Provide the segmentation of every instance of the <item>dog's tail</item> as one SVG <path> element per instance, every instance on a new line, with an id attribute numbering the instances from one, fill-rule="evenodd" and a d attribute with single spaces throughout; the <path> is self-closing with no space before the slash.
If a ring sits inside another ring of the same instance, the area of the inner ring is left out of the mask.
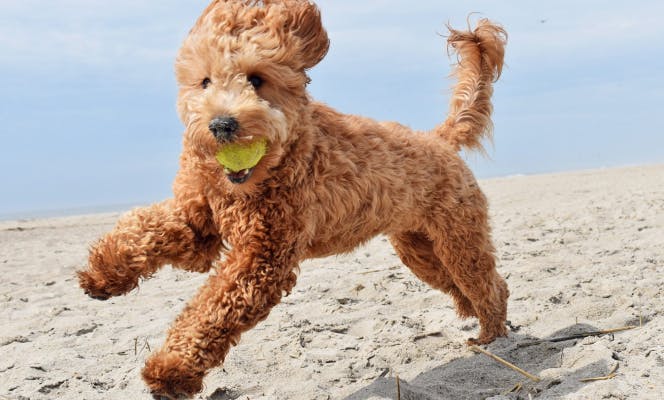
<path id="1" fill-rule="evenodd" d="M 507 40 L 507 33 L 501 26 L 494 24 L 487 19 L 481 19 L 474 31 L 458 31 L 449 27 L 448 50 L 450 46 L 458 55 L 458 63 L 453 73 L 459 80 L 453 90 L 449 116 L 444 123 L 436 127 L 435 132 L 446 140 L 458 151 L 463 147 L 471 149 L 484 150 L 480 140 L 492 137 L 492 128 L 491 115 L 493 108 L 491 101 L 493 90 L 492 84 L 498 79 L 502 71 L 504 55 L 504 50 Z"/>

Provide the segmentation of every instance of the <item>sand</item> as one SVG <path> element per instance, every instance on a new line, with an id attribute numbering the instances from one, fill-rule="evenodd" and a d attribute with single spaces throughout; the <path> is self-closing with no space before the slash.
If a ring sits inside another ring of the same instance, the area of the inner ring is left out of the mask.
<path id="1" fill-rule="evenodd" d="M 303 263 L 296 290 L 275 308 L 267 320 L 243 336 L 241 344 L 232 350 L 223 368 L 213 370 L 205 380 L 206 389 L 197 399 L 223 400 L 236 399 L 397 399 L 397 375 L 401 399 L 661 399 L 664 395 L 664 165 L 485 180 L 481 183 L 489 198 L 500 272 L 507 279 L 511 292 L 509 305 L 510 335 L 485 348 L 543 379 L 538 384 L 482 355 L 471 352 L 464 341 L 477 333 L 477 322 L 457 319 L 450 298 L 422 284 L 401 263 L 385 238 L 379 237 L 351 254 Z M 131 294 L 102 303 L 88 298 L 79 289 L 73 272 L 85 265 L 88 245 L 115 223 L 118 213 L 74 217 L 0 222 L 0 399 L 150 399 L 138 373 L 147 355 L 164 341 L 166 328 L 206 277 L 166 268 Z M 536 340 L 630 325 L 638 328 L 618 333 L 559 342 L 531 343 Z M 614 378 L 586 383 L 580 379 L 607 375 L 617 366 Z M 521 383 L 519 392 L 504 394 Z"/>

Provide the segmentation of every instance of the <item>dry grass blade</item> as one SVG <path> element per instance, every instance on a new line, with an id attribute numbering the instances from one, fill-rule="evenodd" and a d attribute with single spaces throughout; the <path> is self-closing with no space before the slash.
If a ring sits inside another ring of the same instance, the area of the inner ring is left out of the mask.
<path id="1" fill-rule="evenodd" d="M 540 378 L 512 364 L 496 355 L 485 350 L 477 346 L 472 346 L 469 348 L 473 351 L 481 353 L 486 355 L 490 357 L 496 361 L 508 367 L 534 381 L 538 382 L 542 380 Z"/>
<path id="2" fill-rule="evenodd" d="M 511 393 L 517 393 L 523 388 L 523 384 L 521 383 L 517 383 L 509 390 L 503 393 L 502 395 L 505 396 Z"/>
<path id="3" fill-rule="evenodd" d="M 364 275 L 375 273 L 382 272 L 385 270 L 381 269 L 374 269 L 376 270 L 362 271 L 357 274 Z"/>
<path id="4" fill-rule="evenodd" d="M 134 341 L 134 355 L 138 355 L 140 353 L 145 349 L 146 349 L 150 352 L 151 352 L 151 348 L 147 338 L 147 336 L 144 340 L 143 344 L 139 350 L 138 345 L 139 338 L 135 336 Z"/>
<path id="5" fill-rule="evenodd" d="M 429 332 L 431 333 L 427 333 L 419 334 L 413 337 L 412 341 L 416 341 L 429 337 L 438 337 L 442 336 L 442 332 Z"/>
<path id="6" fill-rule="evenodd" d="M 396 379 L 397 393 L 397 400 L 401 400 L 400 384 L 400 380 L 398 375 L 396 375 Z"/>
<path id="7" fill-rule="evenodd" d="M 517 347 L 526 347 L 546 343 L 559 342 L 588 337 L 593 336 L 601 336 L 620 332 L 635 329 L 639 327 L 631 325 L 629 326 L 599 331 L 593 331 L 587 332 L 566 336 L 548 339 L 544 339 L 538 340 L 522 343 L 517 344 Z"/>
<path id="8" fill-rule="evenodd" d="M 590 378 L 580 379 L 580 382 L 588 382 L 599 381 L 608 380 L 613 378 L 617 375 L 616 372 L 619 366 L 619 363 L 616 363 L 613 369 L 607 375 L 599 377 L 594 377 Z"/>

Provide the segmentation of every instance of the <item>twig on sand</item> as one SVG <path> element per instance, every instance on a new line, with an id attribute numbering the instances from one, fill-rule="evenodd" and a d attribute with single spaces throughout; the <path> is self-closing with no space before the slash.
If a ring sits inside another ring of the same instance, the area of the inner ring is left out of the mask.
<path id="1" fill-rule="evenodd" d="M 398 374 L 396 376 L 397 397 L 397 400 L 401 400 L 400 382 L 400 380 Z"/>
<path id="2" fill-rule="evenodd" d="M 522 369 L 512 364 L 496 355 L 493 354 L 477 346 L 474 345 L 470 347 L 470 350 L 484 354 L 488 356 L 498 362 L 508 367 L 534 381 L 538 382 L 542 380 L 538 377 L 529 373 Z"/>
<path id="3" fill-rule="evenodd" d="M 442 336 L 442 333 L 438 331 L 439 332 L 435 332 L 425 333 L 419 334 L 413 337 L 413 341 L 417 341 L 428 337 L 438 337 Z"/>
<path id="4" fill-rule="evenodd" d="M 638 328 L 638 326 L 631 325 L 629 326 L 599 331 L 593 331 L 566 336 L 548 339 L 543 339 L 527 342 L 517 344 L 518 348 L 526 347 L 540 344 L 545 343 L 549 343 L 566 341 L 570 340 L 583 338 L 593 336 L 601 336 Z"/>
<path id="5" fill-rule="evenodd" d="M 371 270 L 359 272 L 360 275 L 365 275 L 375 273 L 382 272 L 385 270 L 383 269 L 374 269 L 376 270 Z"/>
<path id="6" fill-rule="evenodd" d="M 523 388 L 523 384 L 521 383 L 517 383 L 509 390 L 503 393 L 503 396 L 505 396 L 511 393 L 517 393 Z"/>
<path id="7" fill-rule="evenodd" d="M 616 363 L 612 370 L 605 376 L 596 377 L 581 379 L 578 381 L 583 382 L 588 382 L 599 381 L 608 380 L 613 378 L 617 375 L 616 372 L 619 366 L 619 363 Z"/>
<path id="8" fill-rule="evenodd" d="M 151 352 L 151 348 L 148 341 L 147 336 L 144 340 L 144 342 L 139 351 L 138 346 L 138 342 L 139 338 L 135 336 L 134 341 L 134 354 L 136 355 L 141 352 L 145 349 L 147 348 L 148 351 Z"/>

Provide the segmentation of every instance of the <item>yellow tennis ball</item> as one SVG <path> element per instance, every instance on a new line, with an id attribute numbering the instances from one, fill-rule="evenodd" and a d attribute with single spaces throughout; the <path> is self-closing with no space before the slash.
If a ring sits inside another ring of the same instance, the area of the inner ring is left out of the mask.
<path id="1" fill-rule="evenodd" d="M 232 143 L 224 144 L 221 150 L 216 155 L 217 161 L 224 167 L 233 172 L 237 172 L 255 167 L 267 152 L 267 141 L 264 137 L 249 143 Z"/>

